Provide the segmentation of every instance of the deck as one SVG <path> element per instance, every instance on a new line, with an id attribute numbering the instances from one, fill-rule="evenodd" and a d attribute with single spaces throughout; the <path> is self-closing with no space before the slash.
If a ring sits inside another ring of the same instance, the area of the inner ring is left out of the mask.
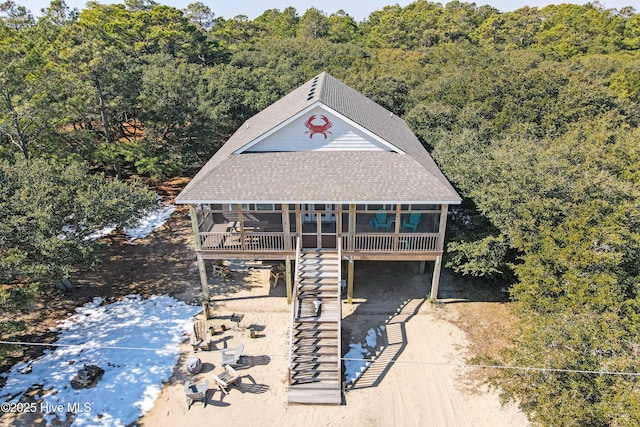
<path id="1" fill-rule="evenodd" d="M 224 205 L 190 206 L 197 251 L 201 259 L 232 258 L 247 258 L 279 260 L 295 257 L 295 240 L 300 237 L 304 249 L 319 249 L 336 250 L 339 240 L 343 259 L 366 260 L 434 260 L 442 255 L 446 220 L 447 206 L 386 205 L 382 208 L 377 205 L 277 205 Z"/>
<path id="2" fill-rule="evenodd" d="M 441 236 L 436 233 L 401 233 L 397 235 L 389 233 L 359 233 L 354 235 L 346 234 L 341 234 L 343 256 L 347 257 L 354 255 L 365 257 L 377 254 L 398 254 L 403 260 L 408 255 L 419 255 L 421 260 L 427 258 L 429 254 L 436 256 L 441 255 Z M 215 257 L 215 253 L 232 255 L 246 252 L 259 254 L 277 254 L 277 260 L 287 255 L 294 256 L 296 234 L 269 232 L 244 232 L 214 231 L 199 233 L 201 252 L 209 252 Z M 331 240 L 334 245 L 328 244 L 326 248 L 335 249 L 335 235 L 325 241 Z"/>

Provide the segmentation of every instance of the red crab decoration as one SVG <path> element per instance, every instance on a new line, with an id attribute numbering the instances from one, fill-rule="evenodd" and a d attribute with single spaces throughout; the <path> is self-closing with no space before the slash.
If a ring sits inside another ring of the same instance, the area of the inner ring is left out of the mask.
<path id="1" fill-rule="evenodd" d="M 305 126 L 310 130 L 304 133 L 309 134 L 311 140 L 314 134 L 322 134 L 326 140 L 327 138 L 327 134 L 332 134 L 328 129 L 332 128 L 332 124 L 326 116 L 322 115 L 320 117 L 324 124 L 320 125 L 314 124 L 314 120 L 316 119 L 317 115 L 313 115 L 306 121 Z"/>

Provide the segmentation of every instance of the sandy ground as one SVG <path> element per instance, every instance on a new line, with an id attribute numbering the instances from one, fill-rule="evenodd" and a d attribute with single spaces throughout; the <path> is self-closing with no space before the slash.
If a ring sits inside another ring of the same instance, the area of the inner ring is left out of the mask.
<path id="1" fill-rule="evenodd" d="M 269 266 L 257 264 L 252 268 L 241 267 L 227 282 L 211 275 L 211 291 L 216 318 L 211 322 L 217 326 L 226 325 L 231 329 L 215 336 L 217 349 L 231 348 L 242 342 L 251 365 L 242 371 L 241 385 L 225 397 L 210 384 L 211 389 L 206 408 L 197 402 L 188 411 L 183 390 L 185 381 L 202 382 L 221 370 L 219 351 L 193 353 L 185 337 L 180 360 L 151 410 L 135 425 L 154 426 L 220 425 L 337 426 L 527 426 L 526 417 L 514 406 L 501 408 L 497 394 L 473 382 L 478 372 L 458 366 L 473 356 L 468 350 L 471 346 L 463 331 L 454 324 L 462 318 L 471 319 L 470 331 L 476 323 L 487 323 L 485 311 L 475 310 L 475 317 L 463 316 L 470 308 L 492 305 L 498 300 L 491 296 L 475 296 L 469 285 L 443 273 L 440 289 L 443 304 L 434 305 L 423 299 L 430 287 L 430 277 L 417 275 L 417 262 L 356 262 L 354 305 L 343 304 L 342 342 L 344 355 L 350 343 L 364 343 L 367 331 L 386 326 L 376 348 L 375 362 L 356 383 L 346 389 L 341 406 L 311 406 L 287 403 L 287 374 L 290 308 L 286 301 L 284 284 L 272 289 L 268 280 Z M 116 236 L 99 268 L 76 275 L 77 289 L 70 295 L 54 293 L 33 305 L 21 315 L 31 328 L 14 339 L 37 342 L 55 340 L 55 335 L 45 332 L 77 307 L 97 296 L 117 298 L 129 294 L 151 295 L 167 293 L 181 300 L 197 303 L 201 297 L 187 209 L 180 206 L 166 225 L 133 246 Z M 196 375 L 188 374 L 184 366 L 187 359 L 196 356 L 205 361 L 203 371 Z M 41 420 L 24 416 L 18 420 L 1 417 L 0 425 L 43 425 Z M 176 194 L 185 184 L 177 180 L 163 189 L 169 195 Z M 496 339 L 502 327 L 497 316 L 488 336 Z M 228 318 L 233 313 L 245 314 L 238 326 Z M 258 338 L 249 338 L 248 327 L 258 330 Z M 39 355 L 26 351 L 14 361 Z"/>
<path id="2" fill-rule="evenodd" d="M 528 426 L 526 418 L 515 406 L 501 407 L 497 394 L 483 386 L 469 384 L 469 368 L 458 366 L 470 357 L 466 349 L 468 343 L 463 332 L 442 318 L 441 310 L 455 310 L 455 303 L 435 305 L 423 299 L 430 285 L 429 276 L 417 276 L 417 263 L 362 263 L 356 265 L 354 305 L 343 304 L 343 354 L 347 351 L 349 342 L 365 342 L 366 332 L 372 328 L 384 330 L 376 346 L 375 362 L 355 383 L 346 387 L 341 406 L 287 404 L 287 373 L 290 307 L 287 303 L 283 283 L 274 289 L 269 285 L 268 267 L 258 264 L 246 270 L 235 272 L 227 283 L 215 277 L 210 280 L 215 317 L 211 322 L 216 326 L 225 325 L 228 329 L 215 335 L 215 350 L 195 353 L 187 343 L 183 344 L 181 357 L 172 377 L 165 385 L 152 410 L 138 422 L 145 426 L 216 425 L 341 426 Z M 241 370 L 241 384 L 225 395 L 216 389 L 210 374 L 221 372 L 219 349 L 232 348 L 240 342 L 244 343 L 247 367 Z M 208 379 L 210 388 L 206 407 L 196 402 L 188 411 L 184 394 L 184 381 L 202 383 Z M 189 357 L 199 357 L 203 363 L 203 371 L 195 375 L 186 372 L 185 363 Z M 239 325 L 229 320 L 232 313 L 245 314 Z M 249 338 L 249 327 L 258 331 L 257 338 Z M 446 296 L 448 282 L 444 279 L 440 287 Z"/>

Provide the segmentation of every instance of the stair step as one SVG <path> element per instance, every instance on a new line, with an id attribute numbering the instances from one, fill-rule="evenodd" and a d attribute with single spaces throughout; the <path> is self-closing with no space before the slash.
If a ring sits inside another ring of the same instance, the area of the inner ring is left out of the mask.
<path id="1" fill-rule="evenodd" d="M 291 361 L 293 369 L 299 366 L 301 370 L 307 367 L 313 367 L 327 369 L 331 369 L 338 370 L 338 362 L 335 357 L 331 358 L 327 356 L 313 358 L 310 356 L 305 358 L 297 359 Z"/>
<path id="2" fill-rule="evenodd" d="M 292 364 L 305 363 L 321 363 L 324 365 L 337 365 L 338 361 L 336 356 L 320 355 L 301 355 L 299 356 L 295 356 L 291 361 Z"/>
<path id="3" fill-rule="evenodd" d="M 298 298 L 301 302 L 306 301 L 320 300 L 324 303 L 332 302 L 336 301 L 337 296 L 335 293 L 311 291 L 306 290 L 298 293 Z"/>
<path id="4" fill-rule="evenodd" d="M 338 332 L 336 328 L 316 329 L 304 328 L 294 328 L 294 337 L 303 336 L 329 336 L 337 339 L 340 335 L 339 330 Z"/>
<path id="5" fill-rule="evenodd" d="M 293 384 L 293 386 L 289 388 L 289 393 L 292 390 L 297 390 L 301 391 L 305 390 L 309 390 L 328 389 L 336 387 L 340 392 L 341 390 L 340 383 L 339 379 L 332 380 L 326 379 L 327 380 L 319 381 L 309 382 L 305 384 Z"/>
<path id="6" fill-rule="evenodd" d="M 313 338 L 301 338 L 294 341 L 294 347 L 308 346 L 323 347 L 337 347 L 337 338 L 330 339 L 324 338 L 319 339 Z M 328 343 L 327 340 L 332 340 Z"/>
<path id="7" fill-rule="evenodd" d="M 294 323 L 299 324 L 306 323 L 304 324 L 313 323 L 324 323 L 337 325 L 337 319 L 315 318 L 296 318 L 294 322 Z"/>
<path id="8" fill-rule="evenodd" d="M 316 330 L 310 331 L 295 331 L 293 335 L 297 338 L 329 338 L 338 339 L 338 335 L 337 330 L 324 330 L 320 331 Z"/>
<path id="9" fill-rule="evenodd" d="M 306 371 L 298 372 L 292 372 L 290 377 L 293 381 L 307 379 L 310 380 L 331 380 L 338 379 L 339 374 L 336 370 L 329 372 Z"/>
<path id="10" fill-rule="evenodd" d="M 311 250 L 313 251 L 301 251 L 300 256 L 303 257 L 309 257 L 307 258 L 316 257 L 320 257 L 337 258 L 337 251 L 315 251 Z"/>
<path id="11" fill-rule="evenodd" d="M 291 375 L 291 379 L 298 382 L 307 380 L 309 381 L 330 380 L 337 379 L 338 377 L 337 373 L 333 372 L 332 373 L 326 372 L 321 373 L 309 373 L 311 374 L 303 373 L 295 373 Z"/>
<path id="12" fill-rule="evenodd" d="M 331 358 L 336 359 L 338 358 L 336 348 L 330 348 L 332 349 L 324 348 L 303 347 L 298 349 L 294 354 L 298 357 L 307 357 L 309 358 L 314 357 Z"/>
<path id="13" fill-rule="evenodd" d="M 306 372 L 307 373 L 319 372 L 334 373 L 338 373 L 341 369 L 339 369 L 335 361 L 331 362 L 304 361 L 300 361 L 292 364 L 291 370 L 300 373 Z"/>
<path id="14" fill-rule="evenodd" d="M 337 272 L 330 275 L 328 274 L 320 275 L 315 272 L 313 274 L 307 273 L 302 273 L 298 275 L 297 279 L 300 281 L 316 282 L 332 284 L 338 284 L 338 277 Z"/>
<path id="15" fill-rule="evenodd" d="M 314 288 L 320 290 L 320 289 L 330 291 L 334 291 L 334 292 L 338 290 L 338 285 L 335 280 L 325 280 L 317 279 L 307 278 L 298 282 L 298 289 L 306 287 L 308 289 Z"/>
<path id="16" fill-rule="evenodd" d="M 309 349 L 321 349 L 332 348 L 336 348 L 339 346 L 336 344 L 294 344 L 294 350 Z"/>
<path id="17" fill-rule="evenodd" d="M 338 369 L 336 360 L 330 360 L 306 360 L 292 361 L 292 369 L 299 371 L 307 369 L 316 369 L 332 371 L 337 371 Z"/>
<path id="18" fill-rule="evenodd" d="M 324 264 L 336 266 L 340 264 L 340 261 L 335 257 L 301 257 L 298 261 L 299 265 L 312 264 L 319 265 Z"/>

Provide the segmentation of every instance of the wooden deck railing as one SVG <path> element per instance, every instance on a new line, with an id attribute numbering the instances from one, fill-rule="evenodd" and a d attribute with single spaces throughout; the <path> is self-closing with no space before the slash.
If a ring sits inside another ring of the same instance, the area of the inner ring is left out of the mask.
<path id="1" fill-rule="evenodd" d="M 290 235 L 286 236 L 284 233 L 270 232 L 264 232 L 244 233 L 244 240 L 242 234 L 237 232 L 204 232 L 200 233 L 202 250 L 232 252 L 289 251 L 295 247 L 295 235 Z"/>
<path id="2" fill-rule="evenodd" d="M 353 235 L 343 234 L 341 240 L 341 249 L 346 252 L 398 252 L 402 253 L 427 252 L 438 252 L 440 236 L 436 233 L 400 233 L 396 240 L 396 235 L 392 233 L 358 233 Z M 201 249 L 207 251 L 230 252 L 293 252 L 295 248 L 295 242 L 296 236 L 292 234 L 287 235 L 279 232 L 251 232 L 242 234 L 238 232 L 200 232 Z"/>
<path id="3" fill-rule="evenodd" d="M 295 270 L 293 282 L 291 309 L 290 332 L 289 360 L 288 369 L 288 374 L 289 384 L 291 385 L 292 381 L 291 374 L 291 370 L 293 366 L 293 357 L 294 339 L 295 321 L 299 304 L 297 294 L 299 282 L 299 266 L 300 262 L 301 240 L 298 236 L 296 240 Z"/>
<path id="4" fill-rule="evenodd" d="M 397 240 L 395 234 L 381 233 L 364 233 L 352 235 L 343 235 L 343 250 L 347 251 L 368 252 L 438 252 L 439 235 L 435 233 L 422 234 L 408 233 L 399 234 Z"/>

